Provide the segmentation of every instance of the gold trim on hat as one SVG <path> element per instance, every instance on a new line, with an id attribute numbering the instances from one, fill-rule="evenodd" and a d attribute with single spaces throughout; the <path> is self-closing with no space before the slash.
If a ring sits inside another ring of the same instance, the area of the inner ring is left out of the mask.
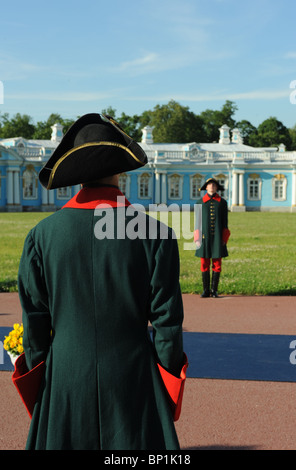
<path id="1" fill-rule="evenodd" d="M 101 142 L 90 142 L 77 147 L 71 149 L 67 152 L 61 157 L 59 158 L 53 167 L 50 174 L 48 183 L 47 188 L 48 190 L 51 189 L 54 177 L 56 171 L 59 166 L 64 160 L 66 158 L 74 152 L 76 151 L 87 147 L 107 145 L 121 148 L 122 149 L 129 153 L 134 159 L 135 160 L 143 166 L 146 165 L 138 159 L 129 148 L 126 147 L 121 144 L 114 142 L 103 141 Z"/>

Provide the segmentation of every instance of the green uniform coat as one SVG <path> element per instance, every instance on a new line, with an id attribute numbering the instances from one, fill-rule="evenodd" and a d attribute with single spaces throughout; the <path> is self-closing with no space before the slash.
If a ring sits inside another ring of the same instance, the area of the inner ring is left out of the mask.
<path id="1" fill-rule="evenodd" d="M 202 244 L 196 251 L 195 256 L 203 258 L 216 258 L 227 257 L 228 253 L 226 243 L 226 234 L 228 232 L 228 209 L 226 200 L 216 194 L 211 198 L 207 193 L 202 200 Z"/>
<path id="2" fill-rule="evenodd" d="M 168 400 L 157 366 L 157 361 L 173 374 L 178 375 L 182 365 L 183 355 L 182 332 L 183 311 L 179 280 L 179 260 L 177 242 L 168 228 L 168 239 L 159 238 L 160 223 L 154 224 L 152 239 L 146 239 L 143 228 L 151 219 L 142 212 L 138 218 L 123 212 L 130 208 L 122 207 L 109 208 L 101 214 L 93 209 L 103 200 L 115 207 L 115 196 L 123 196 L 117 189 L 105 188 L 84 188 L 66 207 L 41 221 L 27 236 L 19 268 L 19 294 L 23 310 L 24 348 L 29 370 L 45 358 L 46 362 L 45 377 L 35 406 L 26 449 L 101 449 L 105 450 L 178 449 L 179 445 Z M 115 239 L 98 239 L 103 228 L 110 230 L 114 222 Z M 138 231 L 138 237 L 132 240 L 121 235 L 123 227 Z M 153 342 L 148 332 L 148 320 L 153 325 Z"/>

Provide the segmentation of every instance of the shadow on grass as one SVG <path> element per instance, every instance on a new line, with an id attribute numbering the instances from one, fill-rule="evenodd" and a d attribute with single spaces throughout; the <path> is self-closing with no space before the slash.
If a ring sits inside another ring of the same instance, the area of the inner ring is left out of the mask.
<path id="1" fill-rule="evenodd" d="M 296 296 L 296 288 L 286 288 L 288 289 L 284 289 L 272 291 L 267 294 L 269 296 Z"/>
<path id="2" fill-rule="evenodd" d="M 18 288 L 17 284 L 17 280 L 7 280 L 3 281 L 0 281 L 0 293 L 7 292 L 17 292 Z"/>

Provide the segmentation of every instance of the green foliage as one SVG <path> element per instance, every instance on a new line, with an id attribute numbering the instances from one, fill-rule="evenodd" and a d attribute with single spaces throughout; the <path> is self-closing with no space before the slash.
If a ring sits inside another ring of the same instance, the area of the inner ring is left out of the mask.
<path id="1" fill-rule="evenodd" d="M 173 100 L 172 100 L 166 105 L 157 105 L 151 113 L 150 111 L 150 118 L 149 125 L 154 126 L 153 137 L 155 142 L 170 143 L 200 142 L 204 137 L 202 129 L 203 123 L 202 119 L 189 110 L 189 108 L 182 106 Z"/>
<path id="2" fill-rule="evenodd" d="M 245 120 L 243 120 L 236 123 L 236 127 L 240 130 L 240 133 L 243 139 L 244 144 L 252 146 L 256 146 L 257 140 L 257 131 L 256 127 L 252 125 L 249 121 Z"/>
<path id="3" fill-rule="evenodd" d="M 34 132 L 34 126 L 32 122 L 32 118 L 26 114 L 22 115 L 18 113 L 11 119 L 9 119 L 9 114 L 5 112 L 0 118 L 1 125 L 0 130 L 0 138 L 22 137 L 26 139 L 31 139 Z"/>
<path id="4" fill-rule="evenodd" d="M 52 131 L 51 126 L 52 126 L 57 123 L 61 124 L 63 127 L 63 133 L 65 134 L 69 128 L 74 122 L 74 120 L 64 120 L 60 115 L 56 113 L 52 113 L 47 120 L 43 122 L 41 121 L 36 124 L 33 136 L 32 138 L 34 139 L 45 140 L 50 140 L 51 138 Z"/>
<path id="5" fill-rule="evenodd" d="M 208 110 L 203 111 L 200 116 L 203 122 L 203 126 L 205 137 L 204 142 L 218 142 L 219 138 L 219 129 L 222 125 L 226 124 L 228 127 L 233 128 L 235 127 L 235 122 L 233 116 L 238 108 L 233 101 L 227 100 L 223 106 L 220 111 Z"/>
<path id="6" fill-rule="evenodd" d="M 271 117 L 262 122 L 256 129 L 248 120 L 235 121 L 234 116 L 238 108 L 233 101 L 227 100 L 219 111 L 208 109 L 197 115 L 188 108 L 172 100 L 165 104 L 155 106 L 153 110 L 146 110 L 140 115 L 134 115 L 130 116 L 123 112 L 118 117 L 116 110 L 111 105 L 101 112 L 114 117 L 128 135 L 138 142 L 142 140 L 142 129 L 147 125 L 154 127 L 153 134 L 154 142 L 171 143 L 206 142 L 217 142 L 219 138 L 219 128 L 226 123 L 230 128 L 239 127 L 245 144 L 257 147 L 277 146 L 282 143 L 286 145 L 287 150 L 296 149 L 296 126 L 288 130 L 277 118 Z M 11 118 L 8 113 L 0 114 L 0 138 L 23 137 L 27 139 L 51 139 L 51 126 L 56 123 L 62 124 L 64 134 L 76 119 L 63 119 L 58 113 L 52 113 L 46 121 L 38 121 L 35 126 L 30 116 L 18 114 Z"/>
<path id="7" fill-rule="evenodd" d="M 258 127 L 256 139 L 254 139 L 253 146 L 256 141 L 256 146 L 263 147 L 268 147 L 277 146 L 282 143 L 286 146 L 288 150 L 291 148 L 292 140 L 288 129 L 279 121 L 275 117 L 271 117 L 261 123 Z"/>

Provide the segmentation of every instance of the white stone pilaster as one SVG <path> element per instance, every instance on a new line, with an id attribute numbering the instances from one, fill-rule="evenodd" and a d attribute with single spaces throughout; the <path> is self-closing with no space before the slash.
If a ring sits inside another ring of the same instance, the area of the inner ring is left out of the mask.
<path id="1" fill-rule="evenodd" d="M 292 208 L 294 207 L 295 209 L 296 205 L 296 171 L 295 169 L 292 173 Z"/>
<path id="2" fill-rule="evenodd" d="M 7 170 L 7 189 L 6 187 L 7 193 L 7 204 L 13 204 L 14 202 L 14 198 L 13 200 L 14 195 L 13 184 L 14 184 L 13 177 L 13 171 L 11 170 Z"/>
<path id="3" fill-rule="evenodd" d="M 14 195 L 13 200 L 14 198 L 14 204 L 20 205 L 20 174 L 19 170 L 15 170 L 13 173 L 14 187 Z"/>
<path id="4" fill-rule="evenodd" d="M 232 177 L 232 206 L 237 206 L 238 204 L 238 174 L 235 172 L 233 172 Z"/>
<path id="5" fill-rule="evenodd" d="M 166 204 L 167 202 L 167 176 L 165 172 L 161 175 L 162 180 L 161 181 L 161 202 L 162 204 Z"/>
<path id="6" fill-rule="evenodd" d="M 239 206 L 243 206 L 245 205 L 244 198 L 244 175 L 243 173 L 239 173 Z"/>
<path id="7" fill-rule="evenodd" d="M 155 204 L 159 204 L 160 202 L 160 175 L 158 171 L 156 171 L 155 174 Z"/>

